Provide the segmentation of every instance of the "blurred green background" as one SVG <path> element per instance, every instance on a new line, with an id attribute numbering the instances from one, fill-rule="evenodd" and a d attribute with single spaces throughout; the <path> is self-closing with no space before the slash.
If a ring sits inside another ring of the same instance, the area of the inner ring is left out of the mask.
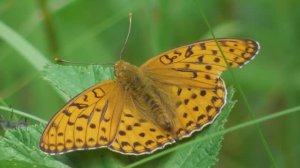
<path id="1" fill-rule="evenodd" d="M 258 56 L 242 69 L 233 70 L 236 77 L 241 85 L 256 116 L 265 116 L 300 104 L 300 31 L 300 0 L 255 0 L 249 1 L 231 0 L 191 1 L 167 0 L 163 1 L 155 0 L 142 1 L 136 0 L 117 0 L 95 1 L 71 0 L 48 0 L 48 7 L 52 18 L 59 55 L 64 59 L 83 63 L 112 64 L 117 61 L 128 29 L 128 13 L 133 12 L 132 34 L 122 58 L 134 64 L 139 65 L 163 51 L 211 37 L 200 11 L 204 12 L 217 37 L 241 37 L 257 40 L 261 45 L 261 50 Z M 10 106 L 47 120 L 63 105 L 64 101 L 35 68 L 8 44 L 0 39 L 0 96 L 3 100 L 2 104 L 6 104 Z M 0 0 L 0 20 L 9 26 L 27 40 L 51 61 L 53 60 L 42 12 L 38 0 L 21 1 L 17 0 Z M 219 163 L 214 167 L 270 167 L 271 164 L 255 126 L 226 134 L 222 149 L 219 156 Z M 263 123 L 261 127 L 278 166 L 283 167 L 300 167 L 299 159 L 300 155 L 300 112 Z M 251 115 L 247 110 L 238 91 L 234 97 L 238 102 L 231 113 L 226 128 L 251 119 Z M 228 86 L 233 85 L 232 79 L 227 71 L 223 76 Z"/>

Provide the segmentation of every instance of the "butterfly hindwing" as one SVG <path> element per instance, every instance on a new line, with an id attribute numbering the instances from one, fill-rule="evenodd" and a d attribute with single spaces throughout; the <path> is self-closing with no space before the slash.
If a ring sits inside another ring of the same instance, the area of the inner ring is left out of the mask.
<path id="1" fill-rule="evenodd" d="M 171 136 L 156 125 L 143 116 L 137 109 L 133 99 L 128 95 L 126 97 L 127 100 L 123 109 L 122 115 L 120 120 L 118 132 L 115 139 L 110 146 L 111 150 L 117 151 L 121 153 L 138 155 L 142 154 L 151 153 L 156 150 L 162 148 L 166 145 L 174 142 L 174 140 Z"/>
<path id="2" fill-rule="evenodd" d="M 164 87 L 169 87 L 172 89 L 171 94 L 175 99 L 173 100 L 176 107 L 176 128 L 175 132 L 178 138 L 188 137 L 195 131 L 201 130 L 203 128 L 207 125 L 213 122 L 221 110 L 224 105 L 226 101 L 226 92 L 224 84 L 222 80 L 223 79 L 219 79 L 216 84 L 215 88 L 209 89 L 203 89 L 195 87 L 188 87 L 171 85 L 167 85 Z"/>
<path id="3" fill-rule="evenodd" d="M 63 153 L 75 150 L 84 149 L 95 148 L 108 145 L 113 141 L 118 128 L 118 124 L 120 120 L 122 105 L 123 107 L 122 98 L 122 91 L 115 81 L 107 81 L 94 86 L 81 93 L 70 101 L 51 119 L 44 132 L 41 138 L 40 147 L 44 152 L 52 154 L 59 153 Z"/>

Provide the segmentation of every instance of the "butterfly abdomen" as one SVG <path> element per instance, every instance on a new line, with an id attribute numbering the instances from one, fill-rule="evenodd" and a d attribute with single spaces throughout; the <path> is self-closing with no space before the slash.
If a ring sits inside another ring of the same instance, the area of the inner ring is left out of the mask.
<path id="1" fill-rule="evenodd" d="M 170 132 L 173 128 L 172 120 L 172 116 L 168 115 L 168 110 L 162 101 L 160 100 L 159 95 L 157 95 L 154 93 L 150 91 L 151 92 L 145 92 L 143 96 L 142 97 L 144 100 L 147 107 L 149 108 L 147 113 L 152 116 L 153 120 L 159 124 L 163 129 Z"/>

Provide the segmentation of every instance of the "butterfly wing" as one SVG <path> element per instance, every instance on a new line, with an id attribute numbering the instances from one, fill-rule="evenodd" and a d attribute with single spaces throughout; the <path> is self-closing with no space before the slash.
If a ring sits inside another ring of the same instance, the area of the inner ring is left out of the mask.
<path id="1" fill-rule="evenodd" d="M 227 69 L 227 65 L 215 41 L 213 40 L 207 40 L 181 47 L 165 52 L 151 59 L 141 66 L 141 69 L 149 76 L 155 79 L 159 79 L 160 82 L 164 83 L 189 86 L 192 86 L 204 88 L 213 88 L 217 80 L 222 72 Z M 224 54 L 229 66 L 233 68 L 244 65 L 256 55 L 259 49 L 259 45 L 256 41 L 240 39 L 216 39 L 219 45 Z"/>
<path id="2" fill-rule="evenodd" d="M 174 121 L 175 125 L 174 133 L 178 139 L 190 136 L 194 131 L 199 131 L 207 125 L 213 122 L 216 117 L 219 113 L 226 102 L 226 92 L 225 85 L 222 79 L 220 77 L 216 83 L 214 88 L 206 89 L 208 88 L 192 87 L 188 87 L 170 84 L 165 84 L 161 83 L 160 86 L 171 91 L 169 92 L 173 98 L 173 102 L 176 108 L 176 112 Z"/>
<path id="3" fill-rule="evenodd" d="M 131 96 L 127 95 L 126 98 L 127 99 L 125 104 L 123 110 L 118 131 L 115 139 L 110 146 L 110 149 L 125 154 L 134 154 L 132 155 L 148 154 L 154 152 L 155 150 L 163 148 L 166 145 L 175 142 L 172 136 L 170 136 L 167 132 L 163 131 L 160 127 L 154 124 L 150 121 L 138 111 L 136 107 L 136 103 Z"/>
<path id="4" fill-rule="evenodd" d="M 42 135 L 40 142 L 40 149 L 46 153 L 53 154 L 69 152 L 75 150 L 97 148 L 109 145 L 115 138 L 117 132 L 123 106 L 123 102 L 122 98 L 123 93 L 116 81 L 111 80 L 95 85 L 81 93 L 70 101 L 60 110 L 55 115 L 48 124 Z"/>
<path id="5" fill-rule="evenodd" d="M 226 63 L 214 40 L 207 40 L 174 49 L 163 53 L 151 59 L 141 66 L 141 68 L 147 76 L 155 82 L 157 86 L 169 91 L 170 93 L 170 97 L 174 98 L 173 102 L 176 109 L 175 127 L 177 137 L 181 138 L 189 136 L 195 131 L 201 130 L 205 126 L 213 122 L 226 102 L 226 90 L 224 82 L 220 77 L 221 73 L 228 68 Z M 257 42 L 251 40 L 237 39 L 216 39 L 228 63 L 232 68 L 241 66 L 245 64 L 255 56 L 259 50 L 259 46 Z"/>

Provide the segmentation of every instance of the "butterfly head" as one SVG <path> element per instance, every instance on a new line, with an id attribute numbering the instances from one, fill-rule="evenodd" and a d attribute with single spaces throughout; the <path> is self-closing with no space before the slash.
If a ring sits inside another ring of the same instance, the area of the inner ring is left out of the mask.
<path id="1" fill-rule="evenodd" d="M 122 60 L 118 61 L 114 66 L 114 71 L 115 75 L 117 78 L 118 79 L 128 79 L 136 72 L 138 68 L 133 65 L 129 64 L 129 63 Z"/>

